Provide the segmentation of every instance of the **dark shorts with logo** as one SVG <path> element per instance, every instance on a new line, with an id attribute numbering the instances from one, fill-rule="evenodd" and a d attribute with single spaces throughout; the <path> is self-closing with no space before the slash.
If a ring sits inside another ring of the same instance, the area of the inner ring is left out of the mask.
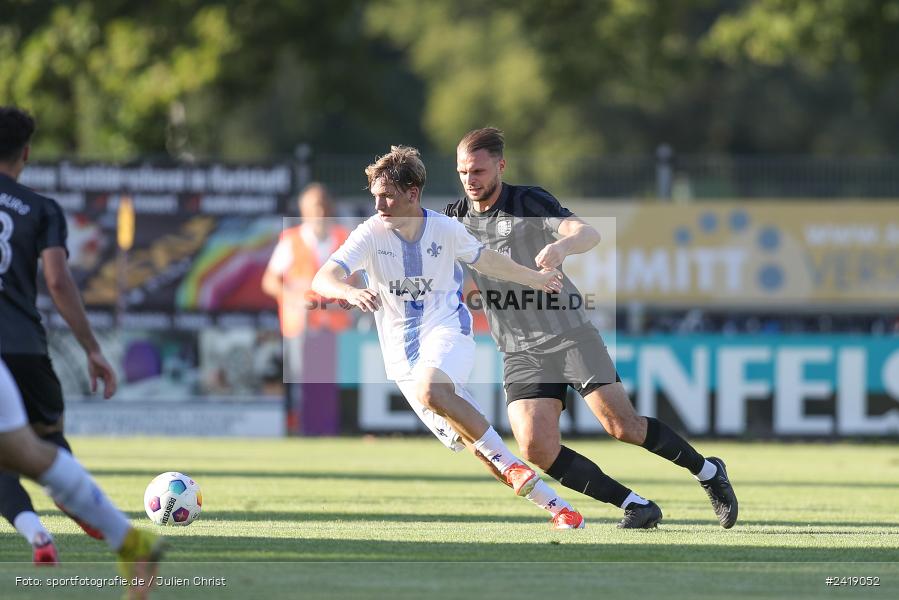
<path id="1" fill-rule="evenodd" d="M 49 356 L 37 354 L 2 354 L 2 359 L 6 364 L 14 379 L 21 393 L 29 422 L 51 425 L 57 423 L 63 415 L 64 409 L 63 396 L 60 383 L 53 369 Z"/>
<path id="2" fill-rule="evenodd" d="M 558 346 L 558 350 L 545 352 L 539 347 L 532 351 L 517 352 L 504 354 L 504 382 L 507 404 L 522 399 L 545 398 L 556 398 L 561 402 L 564 410 L 569 386 L 583 397 L 602 386 L 621 381 L 599 332 L 591 325 L 585 325 L 565 333 L 551 343 L 553 347 Z"/>

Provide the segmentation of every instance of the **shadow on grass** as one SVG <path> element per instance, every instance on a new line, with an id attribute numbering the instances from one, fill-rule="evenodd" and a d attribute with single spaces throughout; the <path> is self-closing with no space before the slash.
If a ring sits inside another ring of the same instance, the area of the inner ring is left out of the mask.
<path id="1" fill-rule="evenodd" d="M 483 513 L 473 514 L 450 514 L 440 513 L 400 514 L 365 512 L 303 511 L 275 511 L 237 510 L 219 511 L 209 510 L 202 518 L 208 520 L 264 522 L 269 521 L 323 522 L 465 523 L 512 523 L 544 525 L 548 523 L 548 515 L 535 511 L 534 516 Z M 896 528 L 898 531 L 881 531 L 882 535 L 899 536 L 899 522 L 879 522 L 874 524 L 846 521 L 822 521 L 810 523 L 791 520 L 769 520 L 740 520 L 738 526 L 768 527 L 777 528 L 776 534 L 799 534 L 822 533 L 821 529 L 831 527 L 863 527 L 868 529 L 875 527 L 882 529 Z M 708 519 L 665 519 L 660 526 L 673 525 L 717 526 L 717 521 L 712 516 Z M 609 514 L 602 517 L 588 517 L 588 525 L 616 525 L 621 515 L 611 508 Z M 132 512 L 127 515 L 132 518 L 142 518 L 144 513 Z M 851 534 L 860 532 L 833 531 L 840 534 Z M 795 531 L 784 532 L 784 528 L 796 528 Z"/>
<path id="2" fill-rule="evenodd" d="M 791 527 L 802 528 L 795 533 L 804 533 L 806 528 L 836 527 L 852 527 L 869 529 L 876 528 L 883 530 L 893 528 L 898 530 L 894 532 L 882 531 L 883 535 L 899 535 L 899 522 L 886 522 L 882 521 L 872 522 L 822 520 L 818 521 L 799 521 L 788 519 L 780 520 L 776 519 L 754 520 L 741 519 L 737 523 L 741 526 L 776 527 L 778 528 Z M 687 519 L 665 518 L 662 524 L 671 525 L 704 525 L 715 524 L 714 519 Z M 842 533 L 852 533 L 850 532 L 838 532 Z"/>
<path id="3" fill-rule="evenodd" d="M 218 510 L 207 508 L 200 518 L 204 521 L 239 522 L 307 522 L 330 523 L 350 522 L 369 523 L 377 522 L 400 523 L 462 523 L 533 524 L 545 527 L 549 520 L 548 515 L 535 510 L 534 515 L 518 515 L 481 513 L 473 514 L 441 513 L 417 513 L 342 512 L 314 510 L 276 511 L 249 508 L 242 510 Z M 740 519 L 737 527 L 771 528 L 773 531 L 753 530 L 752 534 L 791 535 L 819 534 L 856 535 L 876 529 L 879 535 L 890 536 L 899 536 L 899 522 L 889 522 L 865 523 L 857 521 L 807 521 L 767 519 L 762 520 Z M 712 516 L 707 519 L 691 519 L 665 518 L 660 526 L 686 526 L 709 527 L 718 525 Z M 617 524 L 621 516 L 617 509 L 609 508 L 608 513 L 601 516 L 585 513 L 588 517 L 588 525 L 603 526 Z M 147 517 L 144 511 L 123 511 L 127 518 L 140 522 Z M 824 530 L 827 528 L 860 528 L 866 531 Z M 0 540 L 12 533 L 0 532 Z M 50 510 L 47 515 L 63 516 Z"/>
<path id="4" fill-rule="evenodd" d="M 558 532 L 533 543 L 483 542 L 471 543 L 452 535 L 441 542 L 428 541 L 364 539 L 282 538 L 241 536 L 171 535 L 167 560 L 174 562 L 305 561 L 337 562 L 342 561 L 452 562 L 676 562 L 680 561 L 721 563 L 736 562 L 834 562 L 899 562 L 899 548 L 864 548 L 822 547 L 803 548 L 781 545 L 762 546 L 741 544 L 737 535 L 729 543 L 683 544 L 680 536 L 667 535 L 663 530 L 630 533 L 625 537 L 629 540 L 606 543 L 580 543 L 585 534 L 578 532 Z M 57 538 L 62 556 L 68 561 L 105 561 L 113 559 L 106 546 L 77 534 L 59 534 Z M 11 541 L 12 534 L 0 535 L 0 562 L 22 561 L 28 545 Z"/>
<path id="5" fill-rule="evenodd" d="M 421 481 L 476 483 L 491 479 L 485 474 L 446 474 L 434 473 L 426 475 L 419 473 L 375 472 L 370 471 L 360 472 L 275 471 L 257 470 L 215 470 L 197 469 L 190 472 L 198 481 L 208 477 L 272 479 L 286 478 L 291 479 L 373 481 Z M 736 478 L 734 482 L 734 486 L 773 487 L 825 487 L 847 489 L 899 489 L 899 482 L 800 481 L 749 480 Z M 159 470 L 139 469 L 122 469 L 97 467 L 89 469 L 92 474 L 98 476 L 140 476 L 153 478 L 159 474 Z M 697 485 L 687 476 L 680 478 L 659 478 L 621 477 L 630 485 Z M 552 480 L 544 476 L 548 481 Z"/>

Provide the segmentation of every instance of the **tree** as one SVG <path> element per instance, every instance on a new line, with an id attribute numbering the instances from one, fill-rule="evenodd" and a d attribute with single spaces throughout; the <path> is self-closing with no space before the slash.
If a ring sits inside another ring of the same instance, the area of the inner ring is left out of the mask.
<path id="1" fill-rule="evenodd" d="M 708 52 L 736 65 L 743 58 L 762 65 L 777 66 L 795 63 L 802 68 L 819 74 L 844 64 L 850 64 L 858 68 L 868 94 L 874 94 L 881 90 L 888 79 L 899 71 L 899 56 L 894 47 L 899 35 L 899 0 L 828 0 L 824 2 L 813 0 L 759 0 L 745 3 L 736 12 L 724 14 L 717 20 L 704 45 Z"/>
<path id="2" fill-rule="evenodd" d="M 40 132 L 35 141 L 36 154 L 46 157 L 64 155 L 125 160 L 148 152 L 160 153 L 166 150 L 167 131 L 178 124 L 178 107 L 185 97 L 210 84 L 221 72 L 223 57 L 234 47 L 236 39 L 222 6 L 202 6 L 194 2 L 195 12 L 181 21 L 178 28 L 163 25 L 170 13 L 147 20 L 142 14 L 99 14 L 93 2 L 82 2 L 54 7 L 41 23 L 15 19 L 0 27 L 0 96 L 37 114 Z"/>

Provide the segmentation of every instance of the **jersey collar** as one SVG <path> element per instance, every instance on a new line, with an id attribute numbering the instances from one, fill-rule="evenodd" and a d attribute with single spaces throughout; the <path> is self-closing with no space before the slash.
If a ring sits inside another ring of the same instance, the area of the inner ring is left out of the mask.
<path id="1" fill-rule="evenodd" d="M 396 230 L 391 229 L 390 231 L 402 242 L 406 244 L 414 244 L 418 243 L 421 239 L 428 224 L 427 218 L 428 216 L 428 211 L 422 207 L 423 222 L 416 238 L 412 240 L 407 240 L 400 235 Z"/>

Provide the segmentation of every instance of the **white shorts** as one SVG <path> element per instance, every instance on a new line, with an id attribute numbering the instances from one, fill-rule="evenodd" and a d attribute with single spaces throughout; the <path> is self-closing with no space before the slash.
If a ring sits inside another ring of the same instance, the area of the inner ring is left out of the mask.
<path id="1" fill-rule="evenodd" d="M 458 333 L 440 333 L 422 340 L 419 359 L 409 376 L 396 382 L 410 406 L 432 433 L 446 446 L 457 453 L 465 447 L 458 434 L 443 417 L 424 407 L 417 399 L 418 374 L 425 368 L 435 368 L 446 374 L 454 384 L 456 394 L 471 404 L 483 415 L 483 412 L 465 385 L 470 375 L 474 363 L 475 343 L 471 337 Z"/>
<path id="2" fill-rule="evenodd" d="M 16 385 L 12 376 L 5 364 L 0 360 L 0 433 L 10 432 L 25 427 L 28 423 L 27 417 L 19 390 Z"/>

